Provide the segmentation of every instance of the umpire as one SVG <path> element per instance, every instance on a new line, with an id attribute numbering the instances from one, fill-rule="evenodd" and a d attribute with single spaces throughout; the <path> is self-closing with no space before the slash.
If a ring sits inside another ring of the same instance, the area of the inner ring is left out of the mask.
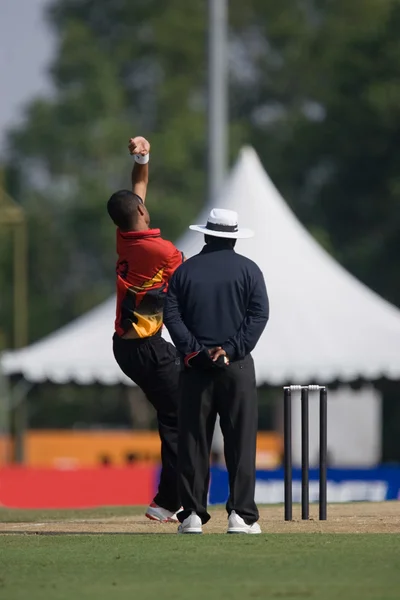
<path id="1" fill-rule="evenodd" d="M 184 358 L 184 364 L 178 422 L 178 464 L 183 510 L 177 515 L 181 523 L 177 533 L 202 533 L 202 526 L 211 518 L 206 509 L 209 483 L 209 457 L 216 416 L 220 414 L 220 423 L 224 438 L 224 449 L 229 478 L 230 493 L 226 507 L 228 514 L 228 533 L 260 533 L 258 510 L 254 500 L 257 423 L 257 400 L 254 364 L 250 353 L 256 345 L 266 325 L 269 315 L 269 303 L 263 276 L 257 265 L 234 251 L 236 239 L 253 237 L 252 230 L 239 229 L 237 212 L 221 209 L 212 209 L 206 226 L 194 225 L 189 228 L 205 235 L 205 245 L 202 251 L 179 267 L 171 279 L 164 308 L 164 320 L 175 346 Z"/>

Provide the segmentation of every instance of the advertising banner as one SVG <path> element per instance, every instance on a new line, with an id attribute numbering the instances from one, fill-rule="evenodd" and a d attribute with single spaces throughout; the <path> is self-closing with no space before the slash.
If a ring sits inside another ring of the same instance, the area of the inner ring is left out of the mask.
<path id="1" fill-rule="evenodd" d="M 47 509 L 86 508 L 100 506 L 119 506 L 146 505 L 153 498 L 157 472 L 154 467 L 146 466 L 131 466 L 133 467 L 78 469 L 38 469 L 19 467 L 13 467 L 0 469 L 0 506 L 11 508 L 32 509 Z"/>
<path id="2" fill-rule="evenodd" d="M 329 502 L 372 501 L 376 502 L 400 499 L 400 466 L 398 467 L 380 467 L 369 469 L 341 469 L 333 468 L 328 470 L 327 496 Z M 257 470 L 255 499 L 258 504 L 271 504 L 284 503 L 284 473 L 282 468 L 274 470 Z M 210 504 L 218 504 L 225 503 L 228 496 L 228 477 L 225 469 L 213 467 L 211 471 L 211 484 L 209 498 Z M 309 478 L 310 502 L 318 502 L 318 488 L 319 474 L 318 469 L 310 469 Z M 293 502 L 301 502 L 301 469 L 293 469 Z"/>

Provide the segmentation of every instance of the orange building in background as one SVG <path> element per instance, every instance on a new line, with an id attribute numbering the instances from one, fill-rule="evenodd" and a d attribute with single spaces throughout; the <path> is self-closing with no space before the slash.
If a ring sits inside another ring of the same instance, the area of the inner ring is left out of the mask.
<path id="1" fill-rule="evenodd" d="M 102 465 L 123 466 L 137 462 L 160 463 L 160 442 L 158 432 L 154 431 L 94 431 L 46 430 L 32 430 L 26 433 L 25 442 L 25 466 L 41 468 L 59 468 L 70 469 L 96 467 Z M 281 464 L 282 450 L 282 440 L 280 435 L 273 432 L 260 432 L 257 438 L 257 468 L 273 468 Z M 10 454 L 10 442 L 4 435 L 0 440 L 0 466 L 7 464 Z"/>

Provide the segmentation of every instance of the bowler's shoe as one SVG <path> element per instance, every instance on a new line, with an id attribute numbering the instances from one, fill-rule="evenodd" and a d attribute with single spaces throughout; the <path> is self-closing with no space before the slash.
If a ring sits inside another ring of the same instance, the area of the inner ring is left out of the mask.
<path id="1" fill-rule="evenodd" d="M 153 501 L 149 506 L 147 510 L 145 515 L 148 519 L 164 523 L 171 522 L 175 523 L 179 522 L 176 513 L 170 511 L 159 506 Z"/>

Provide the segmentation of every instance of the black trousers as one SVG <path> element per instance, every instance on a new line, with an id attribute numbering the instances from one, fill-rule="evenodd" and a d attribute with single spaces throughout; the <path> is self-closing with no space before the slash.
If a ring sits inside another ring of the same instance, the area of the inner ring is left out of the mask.
<path id="1" fill-rule="evenodd" d="M 115 358 L 122 371 L 140 387 L 156 410 L 161 444 L 162 467 L 158 492 L 154 500 L 158 505 L 173 512 L 177 511 L 182 505 L 179 497 L 177 467 L 178 425 L 177 426 L 180 370 L 180 360 L 177 355 L 175 347 L 166 341 L 159 335 L 141 340 L 124 339 L 115 334 L 113 340 L 113 349 Z"/>
<path id="2" fill-rule="evenodd" d="M 180 477 L 180 489 L 183 511 L 177 515 L 181 522 L 194 510 L 201 518 L 204 524 L 211 518 L 207 511 L 207 500 L 210 474 L 209 469 L 209 459 L 214 428 L 217 414 L 220 414 L 220 424 L 224 439 L 224 450 L 229 479 L 230 492 L 226 507 L 228 513 L 234 510 L 250 525 L 258 520 L 259 516 L 257 507 L 254 500 L 255 490 L 255 472 L 257 421 L 258 410 L 254 364 L 251 356 L 247 356 L 243 361 L 235 362 L 224 368 L 204 371 L 186 368 L 181 375 L 181 393 L 179 407 L 179 429 L 178 462 Z"/>

